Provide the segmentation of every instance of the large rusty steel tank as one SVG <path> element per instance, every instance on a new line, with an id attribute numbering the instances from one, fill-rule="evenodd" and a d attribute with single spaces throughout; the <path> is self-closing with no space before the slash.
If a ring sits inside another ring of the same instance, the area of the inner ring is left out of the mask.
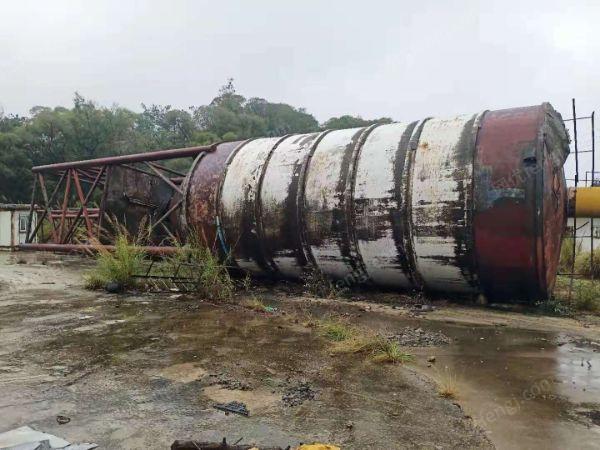
<path id="1" fill-rule="evenodd" d="M 181 220 L 182 226 L 229 256 L 231 264 L 251 273 L 295 278 L 315 269 L 348 285 L 361 284 L 472 295 L 482 294 L 491 299 L 530 301 L 547 298 L 555 281 L 562 237 L 566 222 L 566 190 L 563 165 L 569 150 L 569 139 L 560 115 L 547 103 L 537 106 L 483 112 L 446 119 L 426 118 L 408 123 L 379 124 L 367 127 L 263 138 L 220 144 L 214 152 L 199 156 L 183 184 L 184 198 Z"/>

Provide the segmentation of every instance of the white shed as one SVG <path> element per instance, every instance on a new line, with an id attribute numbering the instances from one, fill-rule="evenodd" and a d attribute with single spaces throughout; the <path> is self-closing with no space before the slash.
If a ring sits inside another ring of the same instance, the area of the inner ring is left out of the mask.
<path id="1" fill-rule="evenodd" d="M 21 204 L 0 204 L 0 249 L 11 249 L 22 243 L 24 244 L 27 236 L 29 213 L 29 205 Z M 37 220 L 37 214 L 33 214 L 32 226 L 35 227 Z"/>

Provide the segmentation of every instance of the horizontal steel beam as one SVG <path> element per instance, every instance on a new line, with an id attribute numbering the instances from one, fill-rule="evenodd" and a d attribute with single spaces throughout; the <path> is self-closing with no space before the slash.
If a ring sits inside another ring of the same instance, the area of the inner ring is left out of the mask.
<path id="1" fill-rule="evenodd" d="M 86 244 L 42 244 L 31 243 L 27 244 L 20 244 L 17 248 L 22 251 L 36 251 L 69 252 L 91 253 L 96 252 L 99 250 L 98 246 Z M 140 249 L 149 254 L 154 255 L 166 255 L 175 254 L 181 248 L 172 246 L 141 246 Z M 103 245 L 102 248 L 109 251 L 115 251 L 115 245 Z"/>
<path id="2" fill-rule="evenodd" d="M 42 172 L 57 171 L 69 169 L 75 169 L 113 165 L 117 165 L 140 162 L 155 161 L 179 158 L 188 157 L 194 157 L 203 152 L 209 152 L 214 150 L 215 146 L 200 146 L 156 151 L 126 155 L 100 158 L 95 159 L 60 163 L 32 167 L 32 172 Z"/>

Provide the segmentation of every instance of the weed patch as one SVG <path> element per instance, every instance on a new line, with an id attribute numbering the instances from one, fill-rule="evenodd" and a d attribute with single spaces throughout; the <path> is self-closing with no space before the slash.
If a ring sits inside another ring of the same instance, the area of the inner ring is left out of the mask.
<path id="1" fill-rule="evenodd" d="M 575 272 L 580 275 L 586 278 L 593 278 L 597 279 L 600 278 L 600 259 L 598 254 L 596 253 L 592 264 L 591 252 L 580 252 L 575 259 Z"/>
<path id="2" fill-rule="evenodd" d="M 571 295 L 569 297 L 570 280 L 568 277 L 558 276 L 552 297 L 548 301 L 539 303 L 540 311 L 550 314 L 555 315 L 569 316 L 578 311 L 590 312 L 596 314 L 600 313 L 600 280 L 574 279 Z"/>
<path id="3" fill-rule="evenodd" d="M 448 367 L 445 367 L 443 371 L 441 372 L 438 371 L 437 381 L 438 387 L 438 396 L 449 399 L 456 399 L 458 395 L 458 386 L 457 377 L 455 373 L 451 371 Z"/>
<path id="4" fill-rule="evenodd" d="M 348 292 L 348 288 L 341 288 L 337 286 L 333 280 L 317 269 L 313 269 L 305 273 L 302 278 L 302 282 L 307 292 L 314 297 L 327 298 L 334 298 L 343 296 Z"/>
<path id="5" fill-rule="evenodd" d="M 252 297 L 252 298 L 246 300 L 241 304 L 247 308 L 260 312 L 265 312 L 269 311 L 267 306 L 260 298 L 256 297 Z"/>
<path id="6" fill-rule="evenodd" d="M 412 361 L 414 359 L 412 355 L 403 351 L 398 342 L 389 340 L 384 338 L 379 338 L 373 351 L 373 361 L 380 363 L 404 363 Z"/>
<path id="7" fill-rule="evenodd" d="M 101 288 L 112 282 L 116 283 L 124 288 L 132 288 L 138 285 L 135 275 L 138 274 L 143 266 L 144 259 L 146 255 L 142 248 L 134 242 L 132 242 L 127 234 L 123 233 L 119 233 L 115 241 L 113 252 L 108 250 L 100 244 L 95 245 L 97 253 L 96 258 L 96 267 L 89 272 L 84 277 L 84 282 L 87 289 L 96 289 Z"/>
<path id="8" fill-rule="evenodd" d="M 322 322 L 319 326 L 321 330 L 322 335 L 331 341 L 338 342 L 346 340 L 353 336 L 354 330 L 347 324 L 341 321 L 337 320 L 330 319 Z"/>

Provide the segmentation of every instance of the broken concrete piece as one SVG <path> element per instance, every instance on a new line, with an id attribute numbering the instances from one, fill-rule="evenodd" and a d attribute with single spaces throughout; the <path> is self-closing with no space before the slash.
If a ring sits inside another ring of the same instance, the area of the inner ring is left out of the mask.
<path id="1" fill-rule="evenodd" d="M 97 445 L 92 443 L 72 444 L 65 440 L 56 436 L 46 433 L 38 431 L 28 426 L 23 426 L 0 434 L 0 450 L 52 450 L 56 449 L 67 450 L 89 450 L 97 448 Z"/>

